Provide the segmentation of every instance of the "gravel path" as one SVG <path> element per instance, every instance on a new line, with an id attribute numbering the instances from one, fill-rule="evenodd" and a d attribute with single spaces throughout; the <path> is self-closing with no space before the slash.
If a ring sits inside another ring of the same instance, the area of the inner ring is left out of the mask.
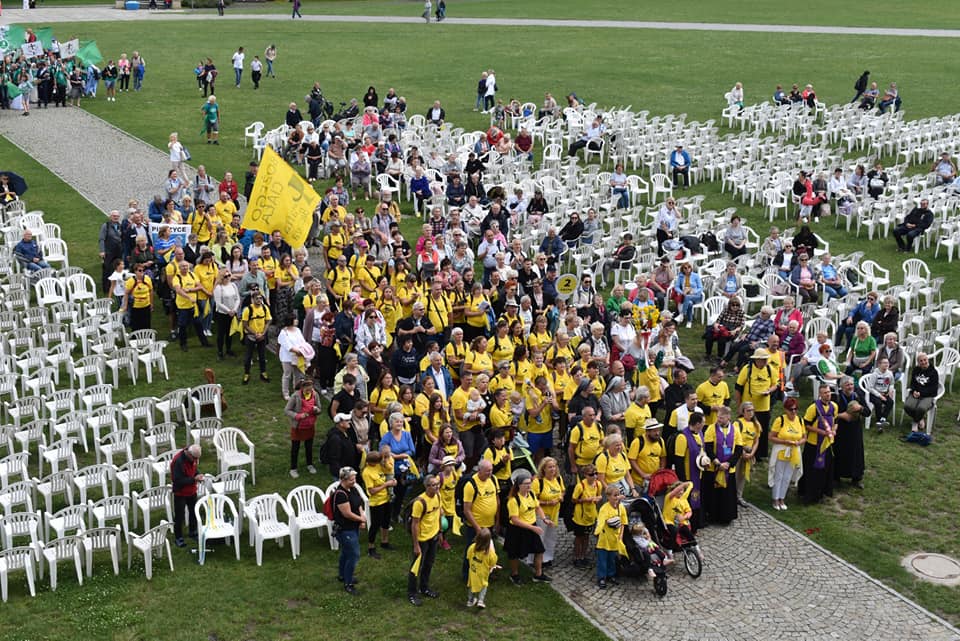
<path id="1" fill-rule="evenodd" d="M 167 154 L 82 109 L 64 108 L 31 109 L 30 117 L 21 117 L 19 112 L 0 111 L 0 134 L 55 174 L 103 212 L 117 209 L 124 213 L 129 199 L 136 198 L 145 208 L 156 194 L 161 193 L 161 184 L 170 166 Z"/>
<path id="2" fill-rule="evenodd" d="M 893 641 L 960 641 L 960 630 L 858 570 L 765 513 L 751 507 L 740 509 L 740 516 L 730 527 L 713 526 L 699 532 L 698 538 L 706 558 L 702 576 L 695 580 L 686 575 L 681 562 L 668 573 L 668 593 L 662 600 L 654 595 L 650 583 L 624 578 L 619 586 L 599 590 L 592 571 L 572 568 L 572 536 L 561 533 L 552 575 L 552 587 L 583 611 L 612 639 L 631 641 L 639 638 L 666 641 L 758 641 L 806 639 Z"/>
<path id="3" fill-rule="evenodd" d="M 602 28 L 710 31 L 850 35 L 948 38 L 960 38 L 960 30 L 903 28 L 885 28 L 797 25 L 766 25 L 760 24 L 587 20 L 526 19 L 516 18 L 460 18 L 452 17 L 445 20 L 446 24 L 463 25 L 519 27 Z M 291 21 L 288 14 L 247 14 L 228 11 L 226 16 L 217 19 L 210 11 L 199 12 L 183 11 L 124 11 L 104 6 L 85 6 L 81 8 L 57 7 L 45 7 L 38 10 L 4 9 L 4 19 L 14 23 L 36 23 L 147 20 L 151 22 L 188 19 L 278 21 Z M 315 15 L 307 13 L 302 20 L 309 22 L 329 22 L 409 24 L 423 24 L 420 16 L 379 16 Z M 421 5 L 411 6 L 411 14 L 419 13 Z"/>

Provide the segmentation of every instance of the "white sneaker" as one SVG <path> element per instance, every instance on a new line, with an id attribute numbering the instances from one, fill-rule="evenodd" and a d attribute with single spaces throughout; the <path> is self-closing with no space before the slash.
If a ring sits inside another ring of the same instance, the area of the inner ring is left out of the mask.
<path id="1" fill-rule="evenodd" d="M 214 336 L 214 333 L 210 330 L 204 330 L 204 332 L 205 336 L 210 337 Z"/>
<path id="2" fill-rule="evenodd" d="M 291 469 L 289 473 L 291 477 L 295 479 L 299 478 L 299 472 L 295 469 Z"/>
<path id="3" fill-rule="evenodd" d="M 466 607 L 474 607 L 477 603 L 477 599 L 472 596 L 471 596 L 467 598 Z"/>
<path id="4" fill-rule="evenodd" d="M 692 321 L 687 321 L 686 326 L 687 330 L 688 329 L 692 328 Z"/>
<path id="5" fill-rule="evenodd" d="M 310 474 L 315 474 L 318 472 L 317 471 L 316 467 L 312 465 L 307 465 L 307 469 Z"/>
<path id="6" fill-rule="evenodd" d="M 476 606 L 477 608 L 481 609 L 485 609 L 486 606 L 485 605 L 484 601 L 481 599 L 477 601 Z"/>

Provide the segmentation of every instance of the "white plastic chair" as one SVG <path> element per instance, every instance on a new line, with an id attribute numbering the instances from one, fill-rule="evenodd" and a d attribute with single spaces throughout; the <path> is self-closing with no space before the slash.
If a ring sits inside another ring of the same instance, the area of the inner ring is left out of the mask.
<path id="1" fill-rule="evenodd" d="M 52 591 L 56 591 L 58 575 L 58 562 L 72 559 L 75 567 L 79 584 L 83 585 L 83 573 L 81 551 L 82 545 L 82 536 L 75 535 L 55 539 L 46 544 L 40 551 L 43 560 L 47 561 L 50 571 L 50 586 Z M 40 570 L 41 578 L 43 578 L 43 566 L 41 561 Z"/>
<path id="2" fill-rule="evenodd" d="M 35 283 L 34 286 L 37 304 L 41 306 L 53 305 L 67 301 L 65 289 L 63 284 L 59 279 L 51 277 L 42 278 Z"/>
<path id="3" fill-rule="evenodd" d="M 121 412 L 121 407 L 117 405 L 112 405 L 98 408 L 88 413 L 86 420 L 86 425 L 93 433 L 95 439 L 100 437 L 102 431 L 106 430 L 110 431 L 116 426 L 121 424 L 123 419 Z"/>
<path id="4" fill-rule="evenodd" d="M 15 476 L 19 475 L 21 481 L 26 481 L 30 478 L 28 473 L 27 464 L 29 460 L 29 452 L 25 451 L 12 454 L 0 459 L 0 488 L 7 487 Z"/>
<path id="5" fill-rule="evenodd" d="M 50 464 L 52 472 L 58 472 L 61 464 L 66 464 L 68 469 L 74 469 L 79 468 L 74 450 L 77 440 L 78 439 L 67 437 L 46 445 L 41 442 L 38 446 L 39 475 L 43 476 L 43 469 L 45 461 Z"/>
<path id="6" fill-rule="evenodd" d="M 143 397 L 133 399 L 123 405 L 120 413 L 126 422 L 128 431 L 135 431 L 136 421 L 140 419 L 144 420 L 148 429 L 153 425 L 153 421 L 155 400 L 153 397 Z"/>
<path id="7" fill-rule="evenodd" d="M 247 147 L 248 140 L 254 144 L 260 139 L 262 132 L 266 125 L 261 121 L 255 121 L 246 127 L 244 131 L 244 147 Z"/>
<path id="8" fill-rule="evenodd" d="M 53 513 L 53 499 L 58 496 L 63 495 L 67 505 L 74 505 L 73 484 L 73 470 L 63 470 L 41 478 L 34 478 L 33 483 L 34 491 L 44 499 L 46 512 Z"/>
<path id="9" fill-rule="evenodd" d="M 65 507 L 53 514 L 47 513 L 44 514 L 45 524 L 45 540 L 50 541 L 51 539 L 48 531 L 52 528 L 56 534 L 56 538 L 61 538 L 72 532 L 81 532 L 86 529 L 89 517 L 89 506 L 86 504 L 79 504 Z"/>
<path id="10" fill-rule="evenodd" d="M 246 470 L 239 469 L 228 471 L 212 477 L 212 485 L 215 493 L 228 495 L 237 497 L 236 503 L 241 506 L 246 503 L 245 482 L 248 473 Z"/>
<path id="11" fill-rule="evenodd" d="M 149 448 L 149 456 L 156 457 L 160 451 L 175 450 L 177 449 L 175 437 L 178 427 L 177 423 L 165 422 L 140 431 L 141 455 L 145 455 L 145 450 Z"/>
<path id="12" fill-rule="evenodd" d="M 93 555 L 95 551 L 110 551 L 114 574 L 119 576 L 119 559 L 122 554 L 121 545 L 123 537 L 119 524 L 112 527 L 107 527 L 88 529 L 80 535 L 85 554 L 86 574 L 88 578 L 92 577 L 93 567 Z"/>
<path id="13" fill-rule="evenodd" d="M 3 511 L 3 515 L 6 516 L 13 514 L 18 506 L 23 506 L 26 511 L 31 512 L 34 510 L 33 499 L 33 485 L 31 481 L 17 481 L 19 482 L 9 484 L 0 489 L 0 507 Z"/>
<path id="14" fill-rule="evenodd" d="M 156 456 L 149 457 L 153 460 L 152 466 L 158 478 L 158 485 L 164 485 L 165 483 L 166 476 L 169 472 L 170 465 L 173 458 L 180 450 L 168 450 L 168 451 L 160 453 Z"/>
<path id="15" fill-rule="evenodd" d="M 215 415 L 218 419 L 222 419 L 222 406 L 221 397 L 222 389 L 219 384 L 205 384 L 190 389 L 189 395 L 192 413 L 194 420 L 200 419 L 202 415 L 202 411 L 205 406 L 209 406 L 213 407 Z"/>
<path id="16" fill-rule="evenodd" d="M 295 516 L 291 521 L 291 539 L 297 555 L 301 555 L 301 534 L 303 530 L 318 529 L 325 528 L 327 532 L 327 537 L 332 550 L 334 541 L 333 528 L 333 523 L 324 515 L 323 508 L 326 496 L 321 488 L 310 485 L 304 485 L 293 489 L 287 496 L 287 502 Z"/>
<path id="17" fill-rule="evenodd" d="M 240 533 L 235 525 L 239 522 L 236 506 L 230 497 L 220 494 L 209 494 L 196 502 L 194 507 L 198 525 L 198 544 L 199 556 L 198 561 L 201 566 L 205 563 L 205 544 L 207 540 L 232 538 L 234 543 L 236 558 L 240 560 Z"/>
<path id="18" fill-rule="evenodd" d="M 69 267 L 68 247 L 66 242 L 59 238 L 47 238 L 42 242 L 41 247 L 45 260 L 48 264 L 59 263 L 62 268 Z"/>
<path id="19" fill-rule="evenodd" d="M 171 422 L 179 417 L 185 424 L 189 419 L 187 409 L 187 398 L 190 391 L 189 388 L 181 388 L 172 391 L 162 397 L 155 399 L 154 411 L 162 415 L 164 422 Z"/>
<path id="20" fill-rule="evenodd" d="M 134 506 L 134 528 L 138 526 L 139 515 L 142 516 L 145 530 L 149 530 L 151 520 L 150 516 L 153 511 L 161 510 L 165 513 L 167 521 L 173 522 L 172 489 L 169 485 L 162 485 L 147 489 L 142 492 L 132 492 L 132 502 Z"/>
<path id="21" fill-rule="evenodd" d="M 104 356 L 104 368 L 111 371 L 114 388 L 119 386 L 119 375 L 121 371 L 125 371 L 133 385 L 136 385 L 138 368 L 138 352 L 132 348 L 118 348 L 107 352 Z"/>
<path id="22" fill-rule="evenodd" d="M 26 546 L 22 546 L 0 551 L 0 587 L 3 603 L 8 601 L 8 589 L 9 573 L 18 570 L 24 570 L 26 575 L 31 596 L 36 597 L 34 560 L 35 548 Z"/>
<path id="23" fill-rule="evenodd" d="M 116 430 L 94 440 L 94 447 L 98 464 L 103 459 L 109 464 L 113 465 L 115 455 L 124 455 L 127 462 L 133 459 L 132 452 L 133 432 L 129 430 Z"/>
<path id="24" fill-rule="evenodd" d="M 88 425 L 89 413 L 85 411 L 72 411 L 57 418 L 55 422 L 51 422 L 50 427 L 51 435 L 51 439 L 56 437 L 63 438 L 73 437 L 77 439 L 83 447 L 85 452 L 89 451 L 86 433 Z"/>
<path id="25" fill-rule="evenodd" d="M 42 516 L 38 510 L 29 512 L 19 512 L 4 516 L 0 520 L 0 549 L 15 547 L 15 540 L 22 537 L 30 538 L 30 545 L 35 548 L 42 545 L 40 535 Z"/>
<path id="26" fill-rule="evenodd" d="M 250 464 L 252 483 L 256 485 L 255 460 L 255 445 L 245 434 L 242 430 L 232 427 L 226 427 L 217 431 L 213 438 L 214 444 L 220 464 L 220 473 L 224 473 L 233 467 L 240 467 Z M 248 451 L 244 452 L 240 451 L 238 441 L 242 442 Z"/>
<path id="27" fill-rule="evenodd" d="M 97 292 L 96 283 L 90 275 L 83 273 L 68 276 L 66 283 L 67 287 L 67 296 L 70 302 L 77 303 L 82 303 L 88 301 L 93 301 L 97 299 Z"/>
<path id="28" fill-rule="evenodd" d="M 657 202 L 657 194 L 663 194 L 669 197 L 673 197 L 673 184 L 670 178 L 665 174 L 658 174 L 651 175 L 650 204 Z"/>
<path id="29" fill-rule="evenodd" d="M 119 467 L 116 472 L 116 480 L 120 482 L 121 486 L 121 493 L 126 496 L 131 496 L 131 486 L 135 483 L 140 483 L 144 490 L 151 488 L 151 484 L 153 469 L 152 465 L 154 461 L 150 458 L 142 458 L 128 461 L 127 463 Z"/>
<path id="30" fill-rule="evenodd" d="M 190 431 L 191 443 L 200 443 L 201 440 L 213 440 L 219 430 L 223 429 L 222 420 L 216 417 L 204 417 L 196 420 L 190 425 Z"/>
<path id="31" fill-rule="evenodd" d="M 107 385 L 98 385 L 87 388 L 81 391 L 80 401 L 88 412 L 92 412 L 100 407 L 111 405 L 113 404 L 112 396 L 113 386 Z"/>
<path id="32" fill-rule="evenodd" d="M 71 379 L 71 386 L 75 381 L 81 390 L 87 389 L 87 378 L 92 377 L 96 385 L 103 385 L 105 369 L 104 360 L 102 356 L 94 354 L 67 363 L 68 369 Z"/>
<path id="33" fill-rule="evenodd" d="M 103 464 L 97 464 L 88 466 L 74 472 L 73 479 L 74 485 L 79 491 L 79 500 L 80 504 L 87 504 L 87 492 L 92 488 L 99 487 L 102 492 L 102 496 L 112 495 L 115 481 L 115 468 L 112 464 Z"/>
<path id="34" fill-rule="evenodd" d="M 131 498 L 128 496 L 110 496 L 95 502 L 88 502 L 90 519 L 89 527 L 92 527 L 95 518 L 97 522 L 97 526 L 101 528 L 106 527 L 108 521 L 112 521 L 119 520 L 125 535 L 129 531 L 128 516 L 131 504 Z"/>
<path id="35" fill-rule="evenodd" d="M 257 565 L 262 566 L 263 544 L 265 540 L 277 540 L 279 546 L 283 547 L 283 539 L 291 536 L 291 529 L 289 523 L 293 518 L 292 512 L 283 497 L 276 493 L 254 497 L 248 504 L 242 506 L 242 510 L 248 522 L 250 544 L 255 546 Z M 286 517 L 286 522 L 282 522 L 278 516 L 278 510 L 283 512 Z M 297 552 L 292 543 L 291 548 L 293 558 L 297 559 Z"/>
<path id="36" fill-rule="evenodd" d="M 168 560 L 171 572 L 174 571 L 174 567 L 169 540 L 169 536 L 172 530 L 173 525 L 164 519 L 159 525 L 147 531 L 142 535 L 128 533 L 128 571 L 132 566 L 132 560 L 134 551 L 140 552 L 144 558 L 146 578 L 151 581 L 153 572 L 153 558 L 156 553 L 161 560 L 165 554 Z"/>
<path id="37" fill-rule="evenodd" d="M 165 380 L 169 380 L 169 375 L 166 358 L 164 351 L 167 345 L 166 341 L 158 341 L 149 345 L 147 351 L 138 355 L 139 362 L 143 363 L 148 384 L 152 384 L 153 369 L 156 368 L 164 375 Z"/>

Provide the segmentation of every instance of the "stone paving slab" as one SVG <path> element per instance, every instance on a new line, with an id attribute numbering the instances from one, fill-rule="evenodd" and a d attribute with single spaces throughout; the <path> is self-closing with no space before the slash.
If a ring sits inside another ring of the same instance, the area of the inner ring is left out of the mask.
<path id="1" fill-rule="evenodd" d="M 633 641 L 639 638 L 666 641 L 755 641 L 814 639 L 866 641 L 960 641 L 960 631 L 846 563 L 763 512 L 751 507 L 740 510 L 740 518 L 728 527 L 711 526 L 700 532 L 699 540 L 707 562 L 699 579 L 689 578 L 680 561 L 668 572 L 668 594 L 662 599 L 654 595 L 650 582 L 624 578 L 619 586 L 597 589 L 594 572 L 571 567 L 573 535 L 561 534 L 554 569 L 552 586 L 586 613 L 613 638 Z"/>
<path id="2" fill-rule="evenodd" d="M 907 28 L 888 28 L 800 25 L 776 25 L 729 23 L 669 22 L 600 20 L 529 19 L 519 18 L 463 18 L 452 17 L 445 19 L 444 24 L 463 25 L 519 27 L 596 28 L 675 30 L 846 35 L 951 38 L 960 38 L 960 30 Z M 154 21 L 188 19 L 279 21 L 292 19 L 286 13 L 270 14 L 239 13 L 228 9 L 224 17 L 216 17 L 212 11 L 150 11 L 146 10 L 130 11 L 118 10 L 110 6 L 85 6 L 81 7 L 48 7 L 26 11 L 19 9 L 4 9 L 3 21 L 13 23 L 34 23 L 149 20 Z M 411 4 L 411 16 L 367 16 L 304 14 L 303 20 L 310 22 L 348 22 L 357 23 L 424 24 L 419 14 L 421 5 Z"/>

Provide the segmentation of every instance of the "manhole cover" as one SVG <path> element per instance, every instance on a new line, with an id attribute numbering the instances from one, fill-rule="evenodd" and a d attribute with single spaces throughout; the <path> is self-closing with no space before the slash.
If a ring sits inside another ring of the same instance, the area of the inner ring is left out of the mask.
<path id="1" fill-rule="evenodd" d="M 922 579 L 933 583 L 951 586 L 960 584 L 960 563 L 955 559 L 941 554 L 931 553 L 917 553 L 904 558 L 902 563 L 908 571 Z"/>

